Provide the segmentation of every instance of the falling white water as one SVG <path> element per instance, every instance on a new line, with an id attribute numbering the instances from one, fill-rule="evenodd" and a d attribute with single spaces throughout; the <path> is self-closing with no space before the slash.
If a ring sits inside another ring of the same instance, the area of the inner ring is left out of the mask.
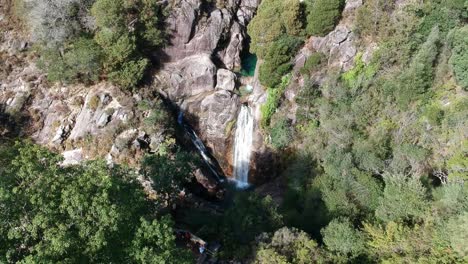
<path id="1" fill-rule="evenodd" d="M 181 111 L 180 110 L 178 117 L 178 123 L 183 127 L 185 131 L 189 136 L 192 142 L 195 146 L 201 155 L 203 159 L 203 160 L 207 166 L 213 174 L 220 182 L 224 181 L 220 176 L 216 169 L 216 165 L 214 165 L 214 161 L 213 160 L 210 156 L 205 146 L 201 140 L 195 132 L 189 125 L 184 122 L 183 112 Z"/>
<path id="2" fill-rule="evenodd" d="M 237 182 L 238 187 L 248 187 L 248 178 L 250 166 L 251 150 L 252 144 L 253 128 L 254 122 L 250 107 L 246 105 L 242 105 L 240 112 L 238 116 L 235 135 L 234 158 L 234 177 Z"/>

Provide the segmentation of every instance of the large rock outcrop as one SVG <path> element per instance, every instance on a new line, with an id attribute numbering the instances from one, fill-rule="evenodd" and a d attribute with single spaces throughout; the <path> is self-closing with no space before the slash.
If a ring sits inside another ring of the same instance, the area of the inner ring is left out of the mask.
<path id="1" fill-rule="evenodd" d="M 240 56 L 246 36 L 246 26 L 253 17 L 260 0 L 238 0 L 214 1 L 210 2 L 199 0 L 178 0 L 173 3 L 171 13 L 166 21 L 169 31 L 169 45 L 162 51 L 162 55 L 169 61 L 174 62 L 195 55 L 206 54 L 215 56 L 223 66 L 230 70 L 240 67 Z"/>
<path id="2" fill-rule="evenodd" d="M 236 76 L 233 71 L 240 68 L 241 60 L 240 56 L 245 42 L 247 25 L 254 15 L 260 0 L 232 0 L 207 2 L 199 0 L 181 0 L 175 2 L 167 23 L 170 30 L 170 44 L 162 51 L 162 55 L 167 57 L 167 61 L 163 67 L 154 77 L 154 85 L 161 94 L 180 108 L 191 125 L 219 163 L 226 174 L 230 176 L 232 169 L 232 154 L 233 130 L 240 104 L 239 97 L 235 92 L 236 82 Z"/>

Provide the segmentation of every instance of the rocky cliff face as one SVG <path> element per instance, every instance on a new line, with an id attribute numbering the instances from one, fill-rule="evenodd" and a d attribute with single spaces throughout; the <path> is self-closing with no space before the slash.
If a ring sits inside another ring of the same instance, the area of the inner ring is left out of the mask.
<path id="1" fill-rule="evenodd" d="M 246 25 L 251 20 L 260 1 L 256 0 L 238 0 L 218 1 L 218 5 L 199 0 L 183 0 L 176 2 L 167 22 L 172 33 L 169 46 L 162 51 L 168 59 L 162 70 L 154 76 L 154 86 L 158 91 L 181 109 L 213 155 L 218 161 L 226 174 L 230 175 L 232 171 L 232 153 L 233 131 L 240 103 L 239 97 L 234 91 L 238 82 L 236 74 L 232 71 L 240 69 L 241 55 L 246 39 Z"/>
<path id="2" fill-rule="evenodd" d="M 155 152 L 166 138 L 165 130 L 149 128 L 144 121 L 150 114 L 150 110 L 145 110 L 138 107 L 141 102 L 155 100 L 150 91 L 157 91 L 183 111 L 188 121 L 220 164 L 226 175 L 232 175 L 234 130 L 240 103 L 248 103 L 255 115 L 252 162 L 250 182 L 260 183 L 274 175 L 274 157 L 266 146 L 264 137 L 259 126 L 261 116 L 260 107 L 266 100 L 265 90 L 258 81 L 258 66 L 255 78 L 240 78 L 234 72 L 240 69 L 242 52 L 248 39 L 246 26 L 254 15 L 261 0 L 175 0 L 169 2 L 170 12 L 166 21 L 169 35 L 169 43 L 165 48 L 154 53 L 165 62 L 154 75 L 152 84 L 131 97 L 109 83 L 101 83 L 88 87 L 80 85 L 50 85 L 22 51 L 28 48 L 28 40 L 19 36 L 8 30 L 1 34 L 0 54 L 6 66 L 2 69 L 0 81 L 0 111 L 12 115 L 23 112 L 28 116 L 26 133 L 39 143 L 65 153 L 66 162 L 71 164 L 87 158 L 104 157 L 111 161 L 133 161 L 141 154 L 147 151 Z M 353 44 L 354 36 L 349 22 L 345 18 L 333 32 L 322 38 L 311 38 L 295 59 L 296 71 L 302 66 L 308 56 L 317 51 L 327 54 L 329 67 L 336 67 L 345 70 L 351 68 L 356 52 Z M 251 85 L 254 89 L 249 96 L 240 98 L 236 89 L 241 85 Z M 345 11 L 351 15 L 354 9 L 362 4 L 362 0 L 348 0 Z M 295 95 L 294 89 L 288 89 L 285 97 L 293 103 Z M 302 82 L 296 78 L 293 82 Z"/>
<path id="3" fill-rule="evenodd" d="M 0 99 L 1 111 L 13 116 L 21 113 L 28 117 L 23 127 L 27 128 L 23 132 L 39 143 L 64 153 L 65 163 L 72 164 L 88 158 L 105 157 L 110 161 L 132 161 L 145 151 L 158 151 L 158 147 L 166 138 L 165 132 L 157 129 L 149 129 L 143 122 L 150 114 L 150 110 L 142 110 L 137 106 L 143 101 L 153 101 L 140 91 L 131 97 L 109 83 L 100 83 L 93 86 L 48 84 L 45 77 L 35 66 L 32 59 L 28 59 L 22 51 L 28 48 L 28 37 L 21 38 L 12 31 L 2 32 L 0 53 L 5 61 L 10 66 L 0 79 Z M 170 11 L 166 21 L 169 35 L 169 44 L 162 50 L 154 53 L 164 62 L 162 69 L 156 73 L 151 87 L 142 87 L 143 91 L 156 90 L 185 112 L 185 116 L 218 161 L 226 174 L 230 176 L 232 169 L 232 137 L 240 101 L 235 89 L 239 81 L 234 71 L 239 70 L 241 62 L 240 56 L 247 38 L 246 26 L 253 17 L 260 0 L 224 0 L 216 1 L 194 0 L 168 0 Z"/>

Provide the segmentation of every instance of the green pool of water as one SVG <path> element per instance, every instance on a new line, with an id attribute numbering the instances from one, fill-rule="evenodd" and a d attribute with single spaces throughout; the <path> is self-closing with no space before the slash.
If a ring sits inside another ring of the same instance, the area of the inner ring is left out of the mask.
<path id="1" fill-rule="evenodd" d="M 245 55 L 241 57 L 241 69 L 240 74 L 243 76 L 254 76 L 255 72 L 256 65 L 257 61 L 257 57 L 255 54 L 247 53 Z"/>

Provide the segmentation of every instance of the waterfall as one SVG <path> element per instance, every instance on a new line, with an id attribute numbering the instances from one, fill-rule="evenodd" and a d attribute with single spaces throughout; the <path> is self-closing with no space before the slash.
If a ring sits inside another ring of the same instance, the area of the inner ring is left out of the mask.
<path id="1" fill-rule="evenodd" d="M 180 111 L 177 120 L 179 125 L 181 125 L 189 136 L 192 142 L 195 146 L 202 157 L 203 160 L 207 166 L 213 174 L 220 182 L 224 181 L 217 171 L 215 163 L 212 158 L 202 141 L 195 132 L 188 124 L 184 122 L 183 113 L 184 112 Z"/>
<path id="2" fill-rule="evenodd" d="M 251 150 L 252 144 L 253 128 L 254 122 L 250 107 L 246 105 L 242 105 L 240 112 L 238 116 L 236 127 L 235 137 L 234 156 L 234 177 L 237 182 L 238 187 L 248 187 L 248 178 L 250 166 Z"/>

